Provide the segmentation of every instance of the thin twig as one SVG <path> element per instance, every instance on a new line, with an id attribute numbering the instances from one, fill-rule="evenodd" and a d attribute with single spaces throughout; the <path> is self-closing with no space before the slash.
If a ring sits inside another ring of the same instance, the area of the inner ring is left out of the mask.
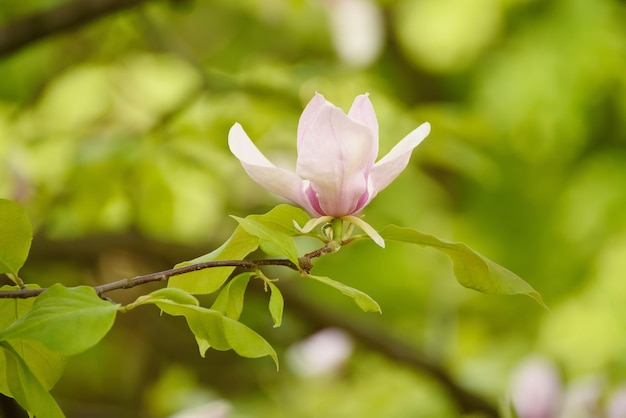
<path id="1" fill-rule="evenodd" d="M 490 418 L 498 416 L 497 409 L 492 405 L 492 401 L 480 393 L 457 383 L 454 377 L 440 364 L 430 361 L 426 355 L 411 344 L 407 338 L 393 334 L 386 325 L 374 322 L 374 317 L 363 318 L 359 321 L 349 315 L 335 311 L 321 301 L 312 299 L 308 295 L 289 283 L 281 283 L 281 293 L 289 300 L 290 312 L 315 329 L 323 328 L 331 326 L 340 327 L 349 333 L 366 348 L 375 352 L 421 376 L 428 376 L 437 381 L 457 404 L 461 412 L 473 413 Z M 179 259 L 193 256 L 188 249 L 168 246 L 164 248 L 151 241 L 144 241 L 143 238 L 124 235 L 119 238 L 110 235 L 99 239 L 82 239 L 77 241 L 49 242 L 39 239 L 35 241 L 36 245 L 31 254 L 39 261 L 51 259 L 57 260 L 66 258 L 71 253 L 73 260 L 78 255 L 82 262 L 92 262 L 96 254 L 100 254 L 110 248 L 124 248 L 130 252 L 137 252 L 148 256 L 152 259 L 172 263 Z M 310 259 L 323 255 L 325 246 L 304 256 Z M 341 245 L 346 246 L 349 241 L 343 241 Z M 263 262 L 278 260 L 256 260 Z M 303 259 L 300 259 L 301 269 Z"/>
<path id="2" fill-rule="evenodd" d="M 299 260 L 300 266 L 295 265 L 292 261 L 285 259 L 234 260 L 220 260 L 204 262 L 158 272 L 117 281 L 93 287 L 97 294 L 101 296 L 105 293 L 115 290 L 131 288 L 148 283 L 162 281 L 166 281 L 170 278 L 178 275 L 210 268 L 225 267 L 238 267 L 250 271 L 256 270 L 262 266 L 282 266 L 308 274 L 312 267 L 311 259 L 318 257 L 329 252 L 327 245 L 319 249 L 304 255 Z M 0 291 L 0 298 L 8 298 L 21 299 L 35 297 L 44 292 L 48 288 L 40 288 L 36 289 L 25 289 L 6 291 Z"/>

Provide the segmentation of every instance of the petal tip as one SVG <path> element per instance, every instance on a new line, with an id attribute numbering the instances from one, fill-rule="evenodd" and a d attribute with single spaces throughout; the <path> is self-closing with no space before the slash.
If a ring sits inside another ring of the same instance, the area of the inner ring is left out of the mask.
<path id="1" fill-rule="evenodd" d="M 342 217 L 342 219 L 355 225 L 365 232 L 365 234 L 369 236 L 377 245 L 384 249 L 385 247 L 385 242 L 381 235 L 370 225 L 361 218 L 353 215 Z"/>

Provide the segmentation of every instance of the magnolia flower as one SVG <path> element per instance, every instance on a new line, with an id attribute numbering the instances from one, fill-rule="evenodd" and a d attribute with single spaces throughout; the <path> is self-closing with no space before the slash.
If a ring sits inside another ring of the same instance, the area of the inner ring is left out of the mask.
<path id="1" fill-rule="evenodd" d="M 298 154 L 295 172 L 276 167 L 259 151 L 238 122 L 230 129 L 228 142 L 231 152 L 237 157 L 250 177 L 264 188 L 295 202 L 316 218 L 311 220 L 301 229 L 307 233 L 317 226 L 338 217 L 361 228 L 380 246 L 384 248 L 384 240 L 372 227 L 356 216 L 376 195 L 390 184 L 406 167 L 413 149 L 430 133 L 430 124 L 422 124 L 403 139 L 383 158 L 375 162 L 378 152 L 378 124 L 374 110 L 367 94 L 356 96 L 348 115 L 328 101 L 320 94 L 316 94 L 306 107 L 300 118 L 297 133 L 297 146 Z"/>

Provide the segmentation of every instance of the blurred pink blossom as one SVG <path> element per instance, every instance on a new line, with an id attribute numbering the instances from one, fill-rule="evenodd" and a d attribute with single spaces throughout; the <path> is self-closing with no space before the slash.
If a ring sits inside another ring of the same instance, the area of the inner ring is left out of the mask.
<path id="1" fill-rule="evenodd" d="M 385 39 L 385 27 L 383 13 L 378 3 L 372 0 L 326 0 L 322 2 L 328 14 L 332 39 L 337 54 L 342 61 L 349 65 L 356 67 L 367 67 L 377 59 L 383 50 Z"/>
<path id="2" fill-rule="evenodd" d="M 513 405 L 519 418 L 556 418 L 561 405 L 562 391 L 560 377 L 558 372 L 552 363 L 546 359 L 539 357 L 532 357 L 522 361 L 514 374 L 511 388 Z"/>

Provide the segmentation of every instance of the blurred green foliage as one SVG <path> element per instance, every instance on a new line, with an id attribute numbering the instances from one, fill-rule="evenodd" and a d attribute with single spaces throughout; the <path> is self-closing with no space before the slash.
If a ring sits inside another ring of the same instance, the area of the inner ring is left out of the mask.
<path id="1" fill-rule="evenodd" d="M 512 370 L 523 358 L 539 352 L 561 367 L 565 382 L 590 375 L 603 377 L 608 390 L 626 380 L 624 317 L 626 313 L 626 192 L 626 3 L 616 0 L 379 0 L 376 4 L 384 18 L 386 39 L 380 55 L 368 65 L 355 66 L 335 54 L 329 20 L 334 2 L 318 0 L 188 0 L 148 3 L 32 44 L 0 60 L 0 196 L 24 204 L 35 227 L 32 257 L 21 272 L 24 280 L 41 284 L 94 284 L 154 271 L 210 251 L 224 241 L 237 225 L 229 216 L 265 212 L 280 201 L 254 184 L 227 149 L 227 131 L 238 121 L 272 161 L 294 161 L 297 117 L 316 90 L 346 110 L 355 96 L 368 90 L 380 123 L 381 155 L 421 122 L 430 121 L 433 133 L 415 152 L 408 169 L 366 209 L 367 222 L 378 229 L 392 223 L 468 244 L 522 277 L 541 293 L 553 314 L 547 314 L 528 298 L 487 296 L 460 287 L 453 278 L 449 259 L 435 252 L 391 242 L 384 251 L 373 244 L 357 243 L 316 262 L 315 273 L 364 290 L 381 304 L 383 316 L 374 320 L 446 367 L 461 384 L 496 401 L 504 398 Z M 341 371 L 313 378 L 299 376 L 286 365 L 277 375 L 270 359 L 249 360 L 210 351 L 203 360 L 180 320 L 133 313 L 123 317 L 100 345 L 73 360 L 53 393 L 69 416 L 161 417 L 203 402 L 221 399 L 231 403 L 233 417 L 348 417 L 458 417 L 455 403 L 425 374 L 412 373 L 360 345 Z M 243 320 L 273 344 L 283 359 L 289 346 L 316 329 L 294 313 L 286 296 L 283 326 L 275 330 L 266 313 L 268 294 L 248 295 Z M 305 291 L 329 310 L 365 323 L 373 318 L 327 288 L 307 283 Z M 60 5 L 63 1 L 0 2 L 0 24 Z M 142 289 L 133 289 L 112 297 L 131 301 Z"/>

